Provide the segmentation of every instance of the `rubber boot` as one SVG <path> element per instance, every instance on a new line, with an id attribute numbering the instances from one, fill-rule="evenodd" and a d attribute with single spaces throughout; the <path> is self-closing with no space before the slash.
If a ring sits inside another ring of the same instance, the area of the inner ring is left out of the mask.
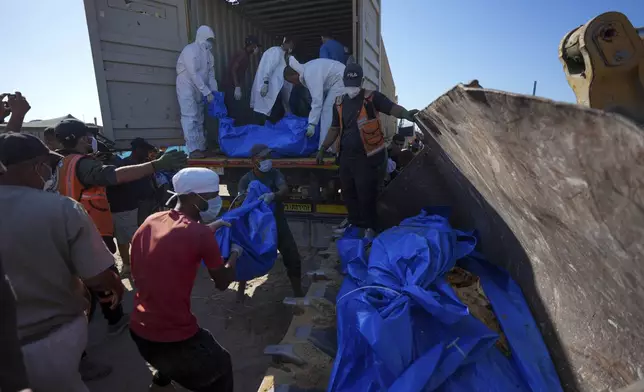
<path id="1" fill-rule="evenodd" d="M 292 288 L 294 295 L 294 297 L 304 297 L 305 295 L 304 291 L 303 290 L 300 277 L 289 277 L 289 278 Z"/>

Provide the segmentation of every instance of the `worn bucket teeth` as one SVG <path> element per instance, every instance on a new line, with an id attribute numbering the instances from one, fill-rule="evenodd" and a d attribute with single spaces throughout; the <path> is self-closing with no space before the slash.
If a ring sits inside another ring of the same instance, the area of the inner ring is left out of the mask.
<path id="1" fill-rule="evenodd" d="M 291 385 L 277 385 L 273 387 L 267 392 L 325 392 L 324 390 L 316 389 L 306 389 Z"/>
<path id="2" fill-rule="evenodd" d="M 318 255 L 323 257 L 327 257 L 337 255 L 337 250 L 335 249 L 329 249 L 322 251 L 318 252 Z"/>
<path id="3" fill-rule="evenodd" d="M 290 363 L 295 365 L 300 366 L 306 365 L 307 362 L 301 358 L 295 353 L 293 345 L 289 344 L 282 344 L 280 345 L 271 345 L 267 346 L 264 350 L 264 355 L 271 355 L 274 361 L 280 363 Z"/>
<path id="4" fill-rule="evenodd" d="M 294 315 L 288 330 L 279 344 L 265 347 L 264 354 L 271 356 L 275 364 L 268 369 L 265 377 L 258 391 L 267 392 L 325 392 L 321 379 L 312 384 L 308 374 L 314 369 L 324 375 L 323 379 L 327 381 L 331 374 L 333 359 L 337 354 L 337 336 L 335 306 L 336 297 L 342 281 L 342 275 L 335 271 L 339 263 L 337 256 L 337 249 L 332 243 L 329 248 L 315 255 L 317 263 L 315 269 L 306 273 L 311 283 L 304 298 L 287 297 L 283 300 L 284 304 L 294 308 Z"/>
<path id="5" fill-rule="evenodd" d="M 313 282 L 322 281 L 328 281 L 330 280 L 326 271 L 322 270 L 314 270 L 316 271 L 311 271 L 306 274 Z"/>
<path id="6" fill-rule="evenodd" d="M 309 289 L 308 294 L 307 292 L 307 297 L 318 298 L 323 298 L 325 297 L 325 293 L 327 290 L 327 284 L 324 282 L 314 282 Z"/>
<path id="7" fill-rule="evenodd" d="M 283 300 L 283 304 L 290 306 L 297 307 L 304 307 L 311 306 L 311 300 L 305 297 L 303 298 L 287 297 Z"/>
<path id="8" fill-rule="evenodd" d="M 310 326 L 304 326 L 296 328 L 295 335 L 298 339 L 307 340 L 320 350 L 332 358 L 336 357 L 337 349 L 337 338 L 336 329 L 332 328 L 314 328 Z"/>

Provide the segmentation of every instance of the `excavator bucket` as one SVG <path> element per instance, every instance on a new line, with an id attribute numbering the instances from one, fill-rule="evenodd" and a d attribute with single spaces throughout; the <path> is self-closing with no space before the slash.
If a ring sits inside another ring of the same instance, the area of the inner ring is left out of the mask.
<path id="1" fill-rule="evenodd" d="M 477 230 L 480 249 L 489 260 L 506 269 L 521 287 L 547 344 L 565 390 L 574 391 L 604 391 L 627 386 L 643 377 L 644 361 L 644 132 L 631 121 L 619 115 L 539 98 L 459 85 L 443 95 L 420 113 L 418 119 L 425 136 L 425 148 L 386 188 L 379 201 L 379 214 L 382 225 L 391 226 L 419 212 L 424 206 L 451 206 L 453 227 Z"/>

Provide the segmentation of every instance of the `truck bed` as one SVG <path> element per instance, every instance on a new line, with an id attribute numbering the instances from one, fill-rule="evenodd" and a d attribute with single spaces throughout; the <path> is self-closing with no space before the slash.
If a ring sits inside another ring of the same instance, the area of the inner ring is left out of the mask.
<path id="1" fill-rule="evenodd" d="M 339 169 L 335 163 L 335 158 L 325 158 L 323 165 L 318 165 L 315 158 L 305 157 L 300 158 L 276 158 L 272 159 L 274 168 L 281 169 L 310 169 L 333 170 Z M 188 164 L 190 166 L 219 168 L 252 168 L 251 158 L 230 158 L 222 156 L 220 157 L 214 157 L 199 159 L 190 159 Z"/>

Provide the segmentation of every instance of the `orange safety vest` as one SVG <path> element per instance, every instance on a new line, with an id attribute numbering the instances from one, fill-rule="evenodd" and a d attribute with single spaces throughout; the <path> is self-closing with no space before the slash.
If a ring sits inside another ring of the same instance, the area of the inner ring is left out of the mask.
<path id="1" fill-rule="evenodd" d="M 374 91 L 369 90 L 365 90 L 365 94 L 360 112 L 357 119 L 357 124 L 362 142 L 367 156 L 371 156 L 377 154 L 385 149 L 385 138 L 382 129 L 382 125 L 378 113 L 373 105 L 373 95 Z M 340 151 L 339 144 L 341 140 L 344 127 L 342 115 L 343 107 L 344 95 L 337 98 L 336 105 L 339 117 L 340 129 L 340 133 L 336 143 L 336 151 Z M 369 114 L 367 109 L 367 105 L 371 106 L 373 112 L 374 118 L 369 118 Z"/>
<path id="2" fill-rule="evenodd" d="M 101 236 L 111 237 L 114 233 L 114 227 L 109 204 L 104 186 L 92 186 L 87 188 L 81 183 L 76 174 L 78 161 L 86 156 L 78 154 L 70 154 L 63 158 L 62 164 L 59 168 L 58 181 L 58 190 L 59 194 L 67 196 L 81 203 L 95 224 Z"/>

